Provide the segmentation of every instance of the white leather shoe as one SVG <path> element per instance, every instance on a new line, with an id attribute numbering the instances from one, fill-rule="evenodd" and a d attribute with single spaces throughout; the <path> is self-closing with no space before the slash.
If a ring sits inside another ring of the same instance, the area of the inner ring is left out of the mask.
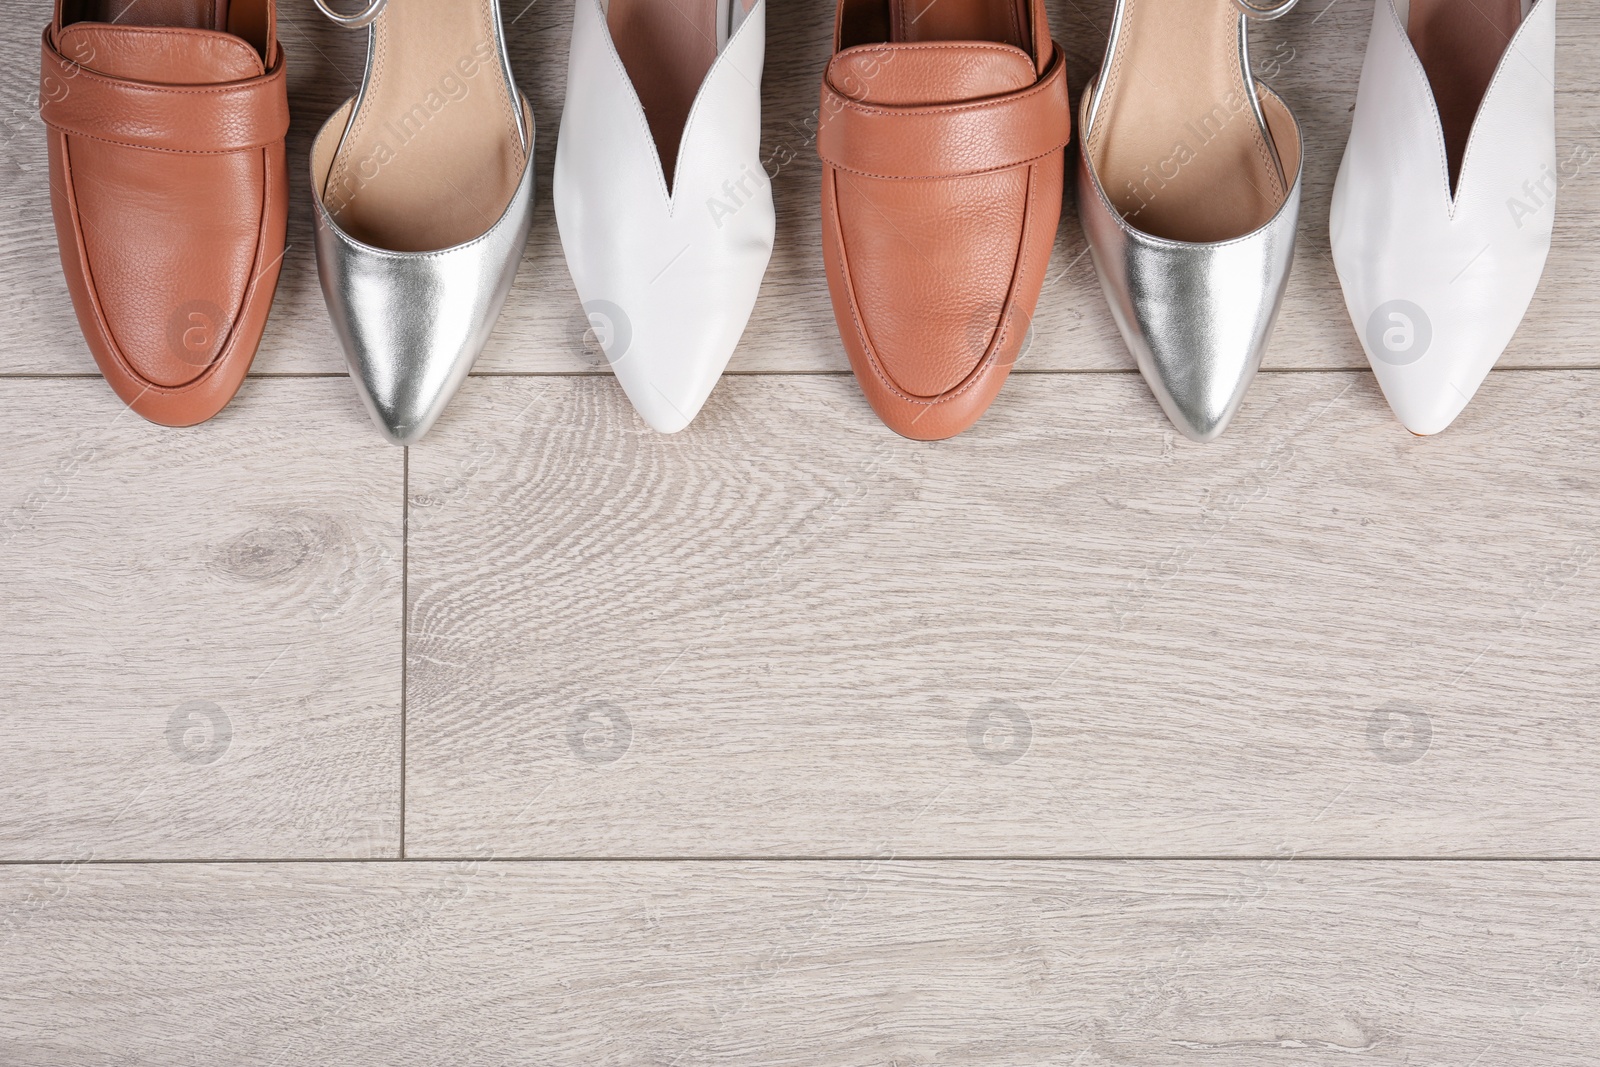
<path id="1" fill-rule="evenodd" d="M 1399 420 L 1416 435 L 1440 433 L 1462 411 L 1510 340 L 1534 295 L 1550 246 L 1557 186 L 1569 176 L 1557 171 L 1554 114 L 1554 0 L 1377 0 L 1349 141 L 1333 193 L 1330 226 L 1332 253 L 1350 314 L 1383 392 Z"/>
<path id="2" fill-rule="evenodd" d="M 744 0 L 610 0 L 577 0 L 569 63 L 568 86 L 555 163 L 553 197 L 560 237 L 575 287 L 616 377 L 645 422 L 662 433 L 679 431 L 695 417 L 723 371 L 749 318 L 772 250 L 775 222 L 769 182 L 760 157 L 760 88 L 764 56 L 764 0 L 746 9 Z"/>

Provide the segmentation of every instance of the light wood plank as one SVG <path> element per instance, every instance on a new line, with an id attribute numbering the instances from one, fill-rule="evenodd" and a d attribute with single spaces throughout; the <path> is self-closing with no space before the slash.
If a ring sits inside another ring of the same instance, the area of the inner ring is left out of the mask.
<path id="1" fill-rule="evenodd" d="M 1263 374 L 1229 434 L 1208 447 L 1177 439 L 1136 375 L 1030 375 L 1012 383 L 976 430 L 942 445 L 904 442 L 875 423 L 850 378 L 742 376 L 723 381 L 692 432 L 668 438 L 646 432 L 611 381 L 579 378 L 474 380 L 449 419 L 411 458 L 407 844 L 411 856 L 719 856 L 856 855 L 881 845 L 907 856 L 1058 855 L 1595 855 L 1599 838 L 1600 568 L 1600 374 L 1499 371 L 1447 435 L 1414 439 L 1393 422 L 1368 373 Z"/>
<path id="2" fill-rule="evenodd" d="M 126 412 L 99 380 L 7 382 L 0 393 L 0 694 L 0 859 L 30 859 L 384 856 L 396 854 L 399 845 L 402 453 L 380 442 L 344 380 L 251 382 L 217 420 L 187 431 L 155 427 Z"/>
<path id="3" fill-rule="evenodd" d="M 1589 1067 L 1600 1028 L 1595 989 L 1600 943 L 1600 877 L 1593 865 L 1325 863 L 902 863 L 882 858 L 827 864 L 340 864 L 12 868 L 0 871 L 0 1054 L 10 1063 L 62 1067 L 96 1064 L 506 1064 L 1057 1065 L 1475 1064 Z"/>
<path id="4" fill-rule="evenodd" d="M 783 0 L 770 8 L 763 153 L 773 171 L 779 242 L 756 311 L 731 368 L 736 372 L 842 371 L 847 368 L 827 297 L 819 250 L 818 173 L 813 137 L 820 73 L 829 53 L 833 5 L 829 0 Z M 1298 260 L 1267 366 L 1329 368 L 1365 366 L 1327 254 L 1327 206 L 1347 130 L 1371 13 L 1368 0 L 1311 0 L 1286 18 L 1252 31 L 1258 72 L 1293 104 L 1304 125 L 1309 150 Z M 0 373 L 90 373 L 94 369 L 80 338 L 57 262 L 35 85 L 23 72 L 37 70 L 39 7 L 21 0 L 0 0 L 0 63 L 17 74 L 0 88 L 0 287 L 12 312 L 0 320 Z M 483 372 L 596 372 L 604 370 L 567 275 L 548 192 L 564 92 L 571 7 L 509 0 L 503 5 L 515 71 L 537 114 L 538 205 L 529 250 L 502 321 L 477 369 Z M 1592 340 L 1595 306 L 1592 281 L 1600 264 L 1600 54 L 1600 8 L 1568 1 L 1558 14 L 1560 159 L 1586 160 L 1561 192 L 1556 241 L 1542 285 L 1522 329 L 1504 357 L 1504 366 L 1600 366 Z M 290 58 L 292 215 L 282 278 L 256 373 L 342 372 L 343 361 L 327 320 L 314 269 L 307 161 L 311 140 L 324 118 L 357 87 L 362 67 L 365 36 L 336 29 L 307 4 L 281 5 L 282 36 Z M 1132 366 L 1105 307 L 1071 203 L 1065 213 L 1024 370 L 1115 369 Z M 1050 5 L 1053 31 L 1069 53 L 1071 85 L 1079 92 L 1101 61 L 1113 0 L 1059 0 Z"/>

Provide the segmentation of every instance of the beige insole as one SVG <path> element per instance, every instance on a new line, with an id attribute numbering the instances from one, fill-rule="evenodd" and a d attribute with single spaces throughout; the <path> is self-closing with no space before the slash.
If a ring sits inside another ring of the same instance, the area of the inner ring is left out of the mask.
<path id="1" fill-rule="evenodd" d="M 1412 0 L 1407 22 L 1408 35 L 1428 77 L 1441 120 L 1446 147 L 1451 187 L 1454 192 L 1474 119 L 1501 57 L 1522 22 L 1522 0 Z"/>
<path id="2" fill-rule="evenodd" d="M 610 0 L 606 16 L 612 39 L 645 112 L 668 187 L 672 186 L 678 152 L 687 119 L 700 87 L 719 53 L 719 0 Z"/>
<path id="3" fill-rule="evenodd" d="M 1026 50 L 1030 49 L 1027 0 L 889 0 L 890 41 L 898 43 L 938 41 L 989 41 L 1007 44 Z"/>
<path id="4" fill-rule="evenodd" d="M 438 250 L 466 242 L 485 233 L 503 213 L 519 185 L 526 153 L 518 121 L 520 110 L 499 59 L 493 5 L 486 0 L 392 0 L 376 22 L 370 78 L 331 165 L 323 192 L 324 204 L 344 230 L 361 241 L 387 250 L 411 252 Z"/>
<path id="5" fill-rule="evenodd" d="M 1299 148 L 1288 113 L 1275 98 L 1263 93 L 1260 100 L 1282 157 L 1283 178 L 1267 137 L 1250 103 L 1240 62 L 1240 12 L 1231 0 L 1128 0 L 1115 50 L 1101 71 L 1100 95 L 1087 145 L 1106 195 L 1133 226 L 1149 234 L 1173 240 L 1207 242 L 1237 238 L 1264 226 L 1282 205 L 1298 165 Z"/>

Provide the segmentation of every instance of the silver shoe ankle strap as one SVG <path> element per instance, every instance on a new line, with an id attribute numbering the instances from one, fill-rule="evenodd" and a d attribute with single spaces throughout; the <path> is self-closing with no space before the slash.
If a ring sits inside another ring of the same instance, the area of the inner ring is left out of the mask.
<path id="1" fill-rule="evenodd" d="M 387 0 L 369 0 L 368 6 L 362 11 L 352 15 L 343 15 L 330 8 L 325 0 L 313 0 L 316 7 L 328 18 L 342 27 L 354 29 L 367 26 L 381 14 L 387 4 Z"/>

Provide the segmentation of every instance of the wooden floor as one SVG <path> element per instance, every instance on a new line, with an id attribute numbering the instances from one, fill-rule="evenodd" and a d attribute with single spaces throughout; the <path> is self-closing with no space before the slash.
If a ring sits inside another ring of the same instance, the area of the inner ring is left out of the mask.
<path id="1" fill-rule="evenodd" d="M 1257 70 L 1293 104 L 1307 128 L 1306 200 L 1295 272 L 1268 366 L 1223 440 L 1197 447 L 1168 426 L 1116 337 L 1070 204 L 1022 369 L 978 428 L 946 444 L 905 442 L 877 423 L 846 372 L 820 269 L 813 111 L 832 18 L 827 0 L 779 0 L 770 12 L 765 140 L 779 213 L 778 249 L 735 366 L 691 430 L 668 438 L 647 431 L 603 368 L 566 276 L 548 195 L 570 20 L 569 0 L 503 0 L 515 69 L 538 114 L 539 207 L 526 263 L 478 372 L 425 443 L 404 451 L 381 442 L 352 392 L 315 280 L 304 173 L 310 136 L 359 78 L 362 44 L 299 3 L 282 5 L 291 76 L 292 245 L 256 371 L 224 414 L 195 430 L 160 430 L 123 411 L 87 357 L 58 268 L 33 84 L 44 5 L 0 0 L 0 568 L 0 1066 L 161 1064 L 1122 1065 L 1215 1064 L 1595 1065 L 1600 1033 L 1600 157 L 1600 7 L 1560 0 L 1559 157 L 1581 161 L 1561 190 L 1554 251 L 1525 325 L 1470 409 L 1440 438 L 1414 439 L 1389 416 L 1345 316 L 1328 254 L 1326 215 L 1371 13 L 1368 0 L 1316 0 L 1253 33 Z M 1079 88 L 1103 51 L 1112 0 L 1060 0 L 1050 10 Z"/>

